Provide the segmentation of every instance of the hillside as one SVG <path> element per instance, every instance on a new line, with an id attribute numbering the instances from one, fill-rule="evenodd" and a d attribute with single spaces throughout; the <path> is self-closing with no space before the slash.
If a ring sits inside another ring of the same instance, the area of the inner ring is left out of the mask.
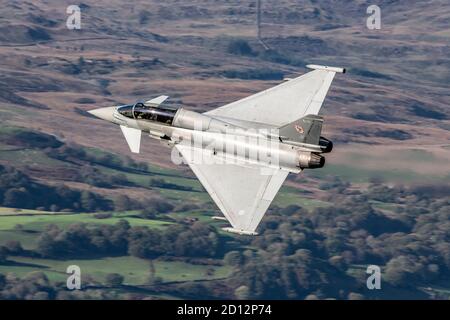
<path id="1" fill-rule="evenodd" d="M 95 147 L 104 146 L 110 151 L 123 153 L 128 152 L 117 128 L 88 117 L 83 112 L 94 107 L 114 105 L 163 94 L 171 95 L 173 103 L 198 110 L 207 110 L 274 85 L 280 81 L 243 80 L 225 78 L 237 69 L 251 74 L 255 69 L 281 72 L 287 77 L 305 72 L 304 65 L 309 62 L 343 66 L 349 68 L 349 74 L 337 78 L 323 109 L 326 119 L 325 134 L 340 143 L 330 163 L 343 164 L 351 160 L 345 155 L 350 151 L 365 154 L 370 144 L 370 151 L 390 158 L 391 167 L 422 173 L 425 167 L 419 162 L 407 167 L 398 153 L 405 150 L 418 149 L 429 154 L 429 159 L 437 165 L 425 168 L 427 174 L 437 174 L 434 168 L 439 167 L 439 174 L 450 171 L 448 102 L 449 60 L 449 35 L 446 31 L 445 19 L 450 13 L 448 7 L 439 5 L 439 1 L 416 1 L 413 6 L 408 1 L 382 2 L 383 26 L 380 31 L 368 31 L 365 26 L 365 2 L 339 3 L 299 1 L 293 7 L 289 1 L 263 3 L 263 36 L 274 51 L 266 53 L 255 39 L 255 6 L 237 1 L 226 1 L 218 5 L 213 1 L 191 1 L 188 6 L 175 1 L 160 2 L 150 1 L 130 5 L 117 1 L 106 6 L 99 2 L 85 2 L 82 6 L 83 28 L 74 32 L 65 28 L 64 1 L 32 4 L 10 2 L 2 8 L 3 18 L 0 56 L 2 60 L 1 107 L 3 121 L 55 134 L 81 144 Z M 160 149 L 160 144 L 148 141 L 139 160 L 154 161 L 161 165 L 172 167 L 165 152 L 154 152 Z M 253 49 L 251 55 L 237 55 L 228 52 L 228 44 L 235 38 L 245 39 Z M 355 165 L 365 168 L 374 166 L 368 160 Z M 263 79 L 271 76 L 267 72 L 254 75 Z"/>

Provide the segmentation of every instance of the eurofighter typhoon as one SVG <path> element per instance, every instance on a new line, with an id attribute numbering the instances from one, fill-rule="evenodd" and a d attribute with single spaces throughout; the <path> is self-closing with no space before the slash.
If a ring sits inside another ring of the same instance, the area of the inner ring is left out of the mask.
<path id="1" fill-rule="evenodd" d="M 139 153 L 142 133 L 173 146 L 172 159 L 175 163 L 187 163 L 220 209 L 224 216 L 231 226 L 223 229 L 229 232 L 247 235 L 257 235 L 256 230 L 264 215 L 289 173 L 299 174 L 304 169 L 322 168 L 326 162 L 323 154 L 331 152 L 333 147 L 332 142 L 321 136 L 323 118 L 318 115 L 336 73 L 345 73 L 345 69 L 315 65 L 307 65 L 313 71 L 251 96 L 205 113 L 199 113 L 182 108 L 170 108 L 162 104 L 169 96 L 163 96 L 144 102 L 121 106 L 101 108 L 88 111 L 93 115 L 99 118 L 119 125 L 132 152 Z"/>

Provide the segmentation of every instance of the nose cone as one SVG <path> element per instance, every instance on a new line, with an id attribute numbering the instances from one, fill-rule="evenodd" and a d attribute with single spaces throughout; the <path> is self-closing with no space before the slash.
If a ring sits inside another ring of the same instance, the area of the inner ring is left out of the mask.
<path id="1" fill-rule="evenodd" d="M 106 108 L 101 108 L 90 110 L 88 112 L 96 117 L 106 121 L 113 122 L 114 117 L 113 116 L 114 113 L 116 109 L 115 107 L 104 107 Z"/>

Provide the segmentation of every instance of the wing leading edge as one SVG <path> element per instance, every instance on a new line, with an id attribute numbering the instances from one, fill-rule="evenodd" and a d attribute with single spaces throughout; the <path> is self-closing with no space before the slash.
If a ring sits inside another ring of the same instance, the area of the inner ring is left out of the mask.
<path id="1" fill-rule="evenodd" d="M 306 66 L 314 70 L 301 76 L 264 91 L 243 99 L 205 113 L 211 116 L 223 117 L 272 125 L 276 127 L 281 127 L 293 121 L 301 118 L 309 114 L 317 115 L 319 112 L 336 73 L 344 73 L 346 69 L 314 65 Z"/>
<path id="2" fill-rule="evenodd" d="M 234 232 L 244 234 L 255 234 L 256 229 L 275 196 L 288 175 L 287 171 L 276 169 L 269 169 L 258 165 L 236 164 L 209 164 L 214 162 L 213 156 L 202 150 L 178 144 L 176 147 L 186 160 L 190 167 L 222 212 L 233 228 L 226 231 Z M 194 159 L 197 159 L 195 153 L 202 153 L 201 155 L 207 164 L 200 164 L 194 163 Z M 266 170 L 263 175 L 261 169 Z"/>

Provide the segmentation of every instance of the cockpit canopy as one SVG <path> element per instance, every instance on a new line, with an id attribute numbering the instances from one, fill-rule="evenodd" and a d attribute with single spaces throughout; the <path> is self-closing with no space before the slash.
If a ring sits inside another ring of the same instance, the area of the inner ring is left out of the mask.
<path id="1" fill-rule="evenodd" d="M 118 112 L 122 115 L 126 117 L 138 120 L 145 120 L 158 122 L 166 124 L 171 125 L 176 114 L 177 110 L 175 109 L 159 106 L 147 106 L 143 103 L 139 102 L 134 105 L 128 105 L 118 108 Z"/>

